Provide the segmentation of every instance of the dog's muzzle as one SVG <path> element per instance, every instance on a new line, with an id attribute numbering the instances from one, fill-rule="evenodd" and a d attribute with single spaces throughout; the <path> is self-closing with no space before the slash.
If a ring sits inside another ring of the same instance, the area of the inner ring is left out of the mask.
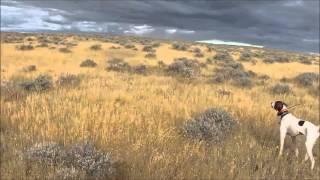
<path id="1" fill-rule="evenodd" d="M 275 102 L 271 102 L 271 107 L 274 108 Z"/>

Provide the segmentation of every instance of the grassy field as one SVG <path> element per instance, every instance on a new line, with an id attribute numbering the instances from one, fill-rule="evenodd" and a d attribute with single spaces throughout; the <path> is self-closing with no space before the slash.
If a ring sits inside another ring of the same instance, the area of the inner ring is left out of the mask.
<path id="1" fill-rule="evenodd" d="M 67 73 L 77 75 L 81 81 L 77 86 L 59 86 L 56 82 L 49 90 L 26 92 L 22 90 L 1 94 L 1 179 L 40 179 L 53 177 L 58 167 L 35 163 L 29 164 L 20 157 L 24 150 L 36 143 L 52 141 L 66 146 L 85 141 L 89 141 L 102 152 L 110 152 L 118 167 L 112 179 L 319 179 L 320 163 L 319 139 L 314 148 L 316 159 L 315 169 L 310 171 L 310 162 L 303 162 L 305 150 L 303 137 L 297 138 L 301 154 L 297 159 L 292 151 L 290 138 L 286 139 L 284 156 L 277 158 L 279 145 L 279 127 L 275 112 L 270 106 L 271 101 L 282 100 L 290 105 L 303 104 L 292 110 L 295 115 L 319 125 L 319 82 L 309 88 L 297 84 L 294 78 L 302 73 L 311 72 L 319 74 L 319 57 L 268 49 L 263 49 L 207 45 L 188 42 L 173 42 L 161 40 L 129 37 L 103 37 L 83 35 L 27 34 L 2 33 L 1 52 L 1 85 L 5 86 L 9 82 L 26 81 L 37 77 L 42 74 L 50 75 L 54 83 L 63 74 Z M 217 144 L 204 141 L 194 141 L 181 135 L 179 129 L 196 113 L 200 113 L 211 107 L 219 107 L 230 113 L 239 124 L 225 140 Z M 208 59 L 214 57 L 219 53 L 228 53 L 235 62 L 242 64 L 245 70 L 255 74 L 250 87 L 234 85 L 237 80 L 230 80 L 219 83 L 210 81 L 215 75 L 215 69 L 224 67 L 215 63 L 208 63 Z M 166 67 L 175 61 L 174 59 L 183 57 L 193 59 L 202 64 L 199 75 L 195 78 L 188 79 L 168 74 L 158 66 L 160 60 Z M 106 70 L 107 61 L 115 58 L 122 59 L 132 67 L 143 64 L 151 70 L 144 74 Z M 274 94 L 271 88 L 277 83 L 286 84 L 291 90 Z M 263 60 L 272 56 L 287 57 L 288 62 L 280 62 L 267 63 Z M 144 46 L 153 45 L 156 57 L 152 58 L 145 57 Z M 80 67 L 80 63 L 88 58 L 96 62 L 97 66 L 92 68 Z M 187 50 L 177 50 L 172 47 L 174 43 L 186 44 Z M 244 51 L 251 52 L 249 60 L 244 61 L 239 60 Z M 27 72 L 24 68 L 30 65 L 36 65 L 36 70 Z M 203 57 L 195 57 L 194 48 L 199 48 Z M 30 50 L 20 50 L 21 44 L 33 46 Z M 269 80 L 261 80 L 260 76 L 268 76 Z M 99 45 L 98 50 L 93 50 L 92 45 Z M 59 48 L 65 48 L 71 51 L 66 53 Z M 126 48 L 127 44 L 136 46 Z M 221 91 L 228 92 L 224 95 Z"/>

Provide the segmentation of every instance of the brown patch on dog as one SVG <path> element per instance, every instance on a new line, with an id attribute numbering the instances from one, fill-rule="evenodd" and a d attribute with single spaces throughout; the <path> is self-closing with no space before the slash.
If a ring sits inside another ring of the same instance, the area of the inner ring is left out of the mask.
<path id="1" fill-rule="evenodd" d="M 302 125 L 306 122 L 302 120 L 298 122 L 299 126 L 304 126 Z"/>

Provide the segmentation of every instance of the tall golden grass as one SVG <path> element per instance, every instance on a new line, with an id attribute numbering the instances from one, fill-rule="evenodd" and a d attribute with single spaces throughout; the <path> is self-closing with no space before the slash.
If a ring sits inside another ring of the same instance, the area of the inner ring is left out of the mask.
<path id="1" fill-rule="evenodd" d="M 310 96 L 305 89 L 292 85 L 293 93 L 286 95 L 273 95 L 269 93 L 268 88 L 283 77 L 292 77 L 302 72 L 318 72 L 318 65 L 306 65 L 295 63 L 286 64 L 286 69 L 281 71 L 278 63 L 267 65 L 259 63 L 255 66 L 245 65 L 247 69 L 270 75 L 273 79 L 264 86 L 256 86 L 251 89 L 242 89 L 226 84 L 219 85 L 202 82 L 183 83 L 172 77 L 151 75 L 145 76 L 104 71 L 105 61 L 112 56 L 120 57 L 134 63 L 155 63 L 151 60 L 144 59 L 144 54 L 140 51 L 134 52 L 130 50 L 111 50 L 112 43 L 101 43 L 102 51 L 92 51 L 88 48 L 98 42 L 92 41 L 79 41 L 77 46 L 72 48 L 72 53 L 64 54 L 55 49 L 40 48 L 30 51 L 21 52 L 15 49 L 13 44 L 1 44 L 1 65 L 1 76 L 2 80 L 9 79 L 14 76 L 28 76 L 33 77 L 41 73 L 51 74 L 55 78 L 62 73 L 85 74 L 80 87 L 58 88 L 42 93 L 31 93 L 27 97 L 10 101 L 1 100 L 1 179 L 44 179 L 55 170 L 51 167 L 32 164 L 30 168 L 20 157 L 22 150 L 37 142 L 53 141 L 66 145 L 73 143 L 89 140 L 103 151 L 111 152 L 114 159 L 120 162 L 117 179 L 319 179 L 320 167 L 319 140 L 314 148 L 314 152 L 317 156 L 314 170 L 310 171 L 310 162 L 302 162 L 305 151 L 303 138 L 298 139 L 301 153 L 298 159 L 290 149 L 291 141 L 287 138 L 284 157 L 277 158 L 279 141 L 279 127 L 275 112 L 270 108 L 270 102 L 277 99 L 281 99 L 291 105 L 300 103 L 304 104 L 292 110 L 295 115 L 315 123 L 319 125 L 319 104 L 318 97 Z M 178 128 L 195 113 L 203 111 L 210 107 L 220 107 L 228 111 L 240 124 L 225 142 L 218 144 L 190 141 L 179 134 Z M 171 62 L 175 57 L 190 57 L 190 52 L 180 52 L 172 50 L 168 44 L 163 44 L 157 51 L 157 57 L 167 63 Z M 79 63 L 88 58 L 94 59 L 98 64 L 97 68 L 80 68 Z M 36 64 L 38 71 L 30 73 L 19 72 L 22 66 Z M 225 89 L 232 92 L 232 96 L 221 96 L 216 93 L 220 89 Z M 215 53 L 210 52 L 201 61 Z"/>

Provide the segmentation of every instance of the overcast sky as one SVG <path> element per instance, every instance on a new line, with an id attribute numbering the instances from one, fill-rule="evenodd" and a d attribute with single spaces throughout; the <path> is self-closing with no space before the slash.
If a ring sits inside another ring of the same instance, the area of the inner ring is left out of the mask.
<path id="1" fill-rule="evenodd" d="M 201 40 L 216 40 L 238 42 L 264 46 L 267 47 L 308 52 L 319 52 L 319 0 L 202 0 L 177 0 L 173 1 L 151 0 L 74 0 L 1 0 L 1 31 L 18 31 L 22 32 L 37 31 L 49 31 L 96 32 L 124 34 L 131 35 L 156 37 L 174 39 L 182 39 L 198 41 Z"/>

